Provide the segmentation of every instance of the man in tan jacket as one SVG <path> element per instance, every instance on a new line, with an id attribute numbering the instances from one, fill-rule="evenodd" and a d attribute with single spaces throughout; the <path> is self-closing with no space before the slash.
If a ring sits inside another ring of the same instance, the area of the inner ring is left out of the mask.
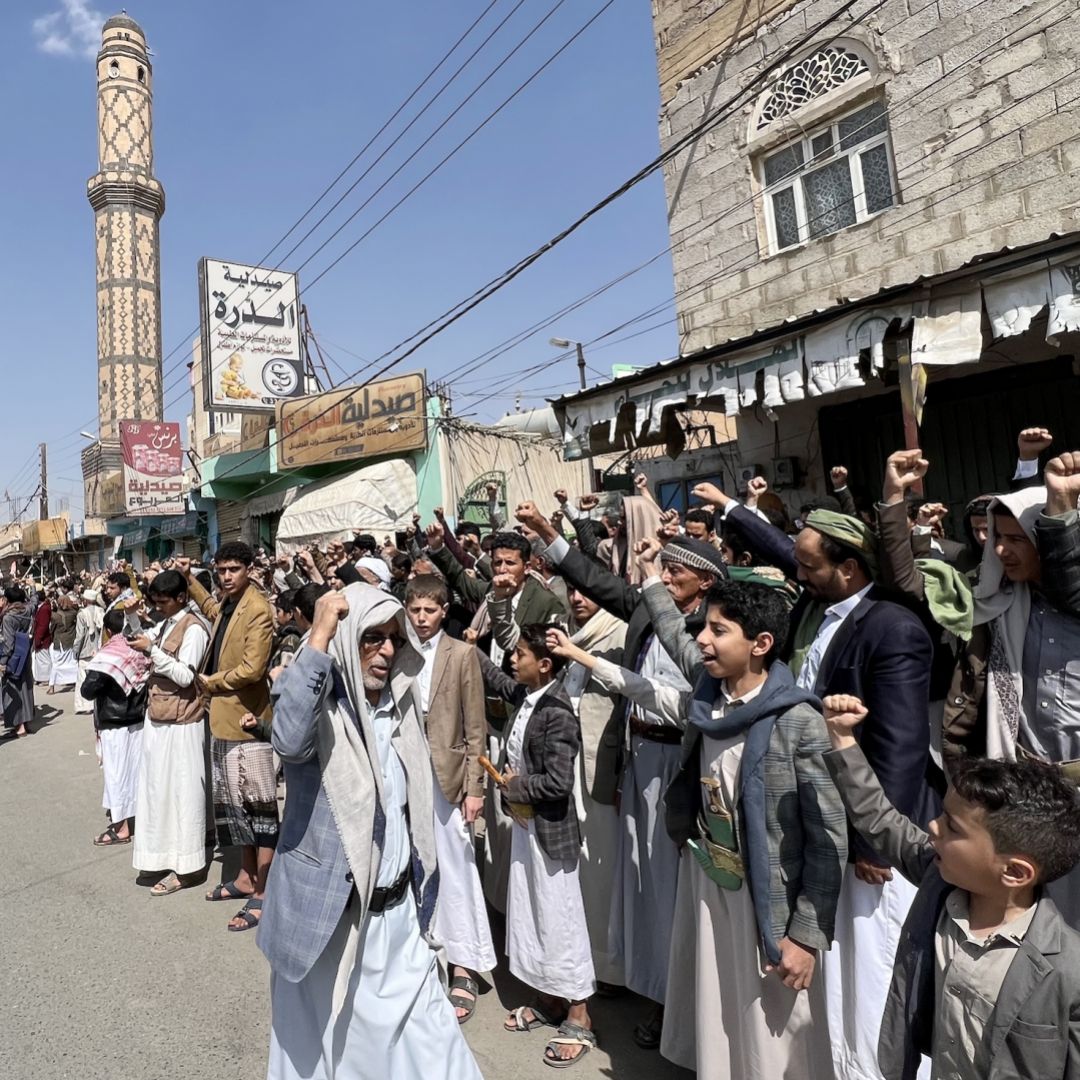
<path id="1" fill-rule="evenodd" d="M 270 719 L 268 668 L 273 645 L 273 611 L 267 599 L 249 580 L 254 554 L 249 546 L 238 541 L 223 544 L 215 556 L 215 571 L 221 586 L 222 600 L 217 602 L 191 574 L 190 559 L 177 559 L 177 569 L 187 577 L 191 597 L 212 624 L 211 642 L 196 681 L 209 702 L 214 811 L 219 846 L 241 847 L 241 869 L 235 880 L 220 883 L 205 897 L 211 901 L 246 899 L 245 907 L 229 922 L 229 930 L 244 931 L 258 925 L 266 879 L 277 842 L 279 816 L 276 798 L 276 775 L 271 744 L 258 740 L 240 723 L 248 713 L 259 719 Z"/>
<path id="2" fill-rule="evenodd" d="M 483 894 L 475 861 L 472 827 L 484 806 L 484 772 L 477 759 L 485 753 L 486 723 L 483 679 L 475 648 L 450 637 L 441 629 L 450 604 L 446 581 L 433 575 L 419 575 L 408 583 L 404 599 L 410 627 L 425 666 L 416 679 L 435 776 L 435 841 L 440 874 L 440 893 L 432 927 L 434 937 L 445 946 L 451 970 L 450 997 L 460 1024 L 466 1022 L 475 1010 L 479 988 L 476 974 L 494 969 L 496 961 Z"/>

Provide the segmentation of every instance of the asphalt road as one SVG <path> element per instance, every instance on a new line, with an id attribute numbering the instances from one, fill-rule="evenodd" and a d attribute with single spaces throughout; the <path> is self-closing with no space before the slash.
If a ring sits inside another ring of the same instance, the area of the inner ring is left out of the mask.
<path id="1" fill-rule="evenodd" d="M 36 733 L 22 740 L 0 740 L 0 1066 L 3 1080 L 257 1080 L 264 1076 L 269 1032 L 269 973 L 252 933 L 228 933 L 225 927 L 234 905 L 205 903 L 201 888 L 156 900 L 134 882 L 130 845 L 109 851 L 92 847 L 91 838 L 104 827 L 101 780 L 89 717 L 73 715 L 71 694 L 48 696 L 39 688 Z M 500 1030 L 506 1010 L 529 1000 L 529 995 L 503 970 L 464 1030 L 487 1080 L 550 1080 L 556 1074 L 541 1061 L 544 1040 L 540 1031 L 518 1036 Z M 629 1033 L 646 1006 L 639 998 L 630 996 L 595 1002 L 594 1020 L 602 1046 L 568 1072 L 571 1077 L 628 1080 L 685 1080 L 692 1075 L 633 1045 Z M 210 880 L 217 881 L 221 866 L 213 865 Z"/>

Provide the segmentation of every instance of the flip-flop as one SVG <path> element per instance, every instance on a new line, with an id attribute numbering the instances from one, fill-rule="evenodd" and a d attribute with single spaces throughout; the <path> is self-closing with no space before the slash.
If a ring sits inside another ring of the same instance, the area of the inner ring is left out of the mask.
<path id="1" fill-rule="evenodd" d="M 228 925 L 227 929 L 231 932 L 243 932 L 257 927 L 261 918 L 262 900 L 253 898 L 248 900 L 243 909 L 236 914 L 235 918 L 239 918 L 244 920 L 245 925 L 239 927 Z M 259 916 L 255 916 L 255 912 L 259 912 Z"/>
<path id="2" fill-rule="evenodd" d="M 220 883 L 213 888 L 210 894 L 205 896 L 206 900 L 212 902 L 228 900 L 248 899 L 251 895 L 244 893 L 238 889 L 235 880 L 233 881 Z"/>
<path id="3" fill-rule="evenodd" d="M 132 837 L 120 838 L 117 832 L 115 825 L 110 825 L 105 831 L 93 840 L 94 846 L 107 847 L 128 844 L 132 842 Z"/>
<path id="4" fill-rule="evenodd" d="M 589 1051 L 597 1046 L 597 1037 L 594 1031 L 565 1020 L 559 1027 L 556 1036 L 549 1039 L 544 1052 L 543 1059 L 545 1064 L 554 1068 L 568 1068 L 575 1065 L 588 1055 Z M 577 1046 L 583 1047 L 573 1058 L 565 1059 L 549 1056 L 549 1052 L 554 1053 L 552 1048 L 560 1045 Z"/>
<path id="5" fill-rule="evenodd" d="M 459 1025 L 463 1025 L 472 1017 L 478 1003 L 479 991 L 479 984 L 469 976 L 456 976 L 450 981 L 449 992 L 449 1001 L 454 1008 L 466 1010 L 466 1014 L 457 1018 Z M 465 996 L 462 992 L 473 995 L 471 999 Z"/>

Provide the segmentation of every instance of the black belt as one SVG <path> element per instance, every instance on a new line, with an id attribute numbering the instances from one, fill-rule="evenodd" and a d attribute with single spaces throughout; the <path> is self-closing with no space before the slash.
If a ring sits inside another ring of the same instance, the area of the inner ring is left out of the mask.
<path id="1" fill-rule="evenodd" d="M 683 731 L 675 726 L 651 724 L 645 721 L 632 717 L 629 725 L 631 733 L 648 741 L 671 745 L 681 743 L 683 738 Z"/>
<path id="2" fill-rule="evenodd" d="M 368 910 L 372 914 L 380 914 L 401 901 L 406 894 L 411 878 L 411 869 L 407 867 L 391 886 L 383 887 L 378 887 L 373 890 Z"/>

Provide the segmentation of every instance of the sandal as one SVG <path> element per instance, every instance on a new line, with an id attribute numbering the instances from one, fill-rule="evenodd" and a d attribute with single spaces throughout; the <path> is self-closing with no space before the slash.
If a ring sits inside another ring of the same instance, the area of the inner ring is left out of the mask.
<path id="1" fill-rule="evenodd" d="M 132 837 L 121 838 L 117 833 L 116 826 L 111 824 L 105 831 L 93 840 L 94 846 L 107 847 L 132 843 Z"/>
<path id="2" fill-rule="evenodd" d="M 582 1060 L 592 1049 L 598 1047 L 596 1032 L 566 1020 L 559 1026 L 557 1035 L 548 1041 L 543 1057 L 544 1063 L 554 1068 L 568 1068 Z M 582 1049 L 572 1058 L 560 1058 L 552 1047 L 563 1046 L 578 1046 Z"/>
<path id="3" fill-rule="evenodd" d="M 248 899 L 243 909 L 233 917 L 244 920 L 245 925 L 238 927 L 230 925 L 226 928 L 231 932 L 243 932 L 257 927 L 261 919 L 262 899 Z"/>
<path id="4" fill-rule="evenodd" d="M 205 899 L 210 902 L 227 900 L 248 899 L 252 894 L 243 893 L 237 886 L 235 881 L 223 882 L 215 886 L 211 892 L 205 895 Z"/>
<path id="5" fill-rule="evenodd" d="M 150 895 L 154 897 L 166 896 L 178 891 L 200 884 L 205 880 L 205 875 L 197 873 L 193 874 L 179 875 L 171 871 L 167 876 L 156 883 L 150 890 Z"/>
<path id="6" fill-rule="evenodd" d="M 464 976 L 455 976 L 451 981 L 449 987 L 449 1000 L 453 1008 L 466 1010 L 465 1016 L 456 1016 L 459 1025 L 466 1023 L 472 1016 L 478 1003 L 479 989 L 478 983 L 470 977 Z M 468 998 L 463 994 L 472 994 L 472 999 Z"/>
<path id="7" fill-rule="evenodd" d="M 542 1026 L 557 1027 L 560 1021 L 547 1015 L 538 1005 L 516 1007 L 504 1023 L 504 1031 L 526 1033 L 536 1028 Z M 532 1020 L 526 1020 L 524 1015 L 527 1009 L 533 1014 Z"/>

